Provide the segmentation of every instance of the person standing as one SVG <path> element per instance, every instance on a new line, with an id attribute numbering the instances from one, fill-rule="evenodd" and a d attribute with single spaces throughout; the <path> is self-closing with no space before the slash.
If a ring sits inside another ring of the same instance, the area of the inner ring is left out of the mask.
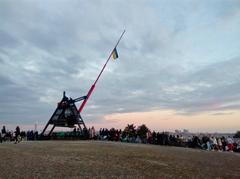
<path id="1" fill-rule="evenodd" d="M 232 138 L 229 136 L 228 136 L 227 140 L 227 144 L 228 150 L 227 151 L 233 152 L 233 143 L 234 143 Z"/>
<path id="2" fill-rule="evenodd" d="M 227 151 L 227 144 L 226 139 L 223 135 L 221 139 L 223 151 Z"/>
<path id="3" fill-rule="evenodd" d="M 220 152 L 221 151 L 223 151 L 223 146 L 221 138 L 219 137 L 217 140 Z"/>
<path id="4" fill-rule="evenodd" d="M 15 144 L 19 143 L 21 139 L 20 132 L 20 128 L 21 127 L 17 126 L 15 132 Z"/>
<path id="5" fill-rule="evenodd" d="M 2 137 L 2 141 L 6 141 L 6 137 L 5 139 L 6 133 L 6 129 L 4 125 L 1 131 L 2 132 L 1 139 Z"/>

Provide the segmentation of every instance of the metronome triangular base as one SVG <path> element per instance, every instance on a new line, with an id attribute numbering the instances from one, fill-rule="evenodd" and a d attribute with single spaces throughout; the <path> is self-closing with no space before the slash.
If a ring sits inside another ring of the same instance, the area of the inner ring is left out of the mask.
<path id="1" fill-rule="evenodd" d="M 85 99 L 85 96 L 83 97 L 78 98 L 74 100 L 65 96 L 65 92 L 64 91 L 63 96 L 61 102 L 59 102 L 57 107 L 55 111 L 46 125 L 41 134 L 41 136 L 50 136 L 52 133 L 55 127 L 64 127 L 73 128 L 77 126 L 79 127 L 79 130 L 82 135 L 85 135 L 87 129 L 83 120 L 75 104 L 75 102 Z M 48 134 L 45 134 L 46 131 L 49 125 L 53 126 Z"/>

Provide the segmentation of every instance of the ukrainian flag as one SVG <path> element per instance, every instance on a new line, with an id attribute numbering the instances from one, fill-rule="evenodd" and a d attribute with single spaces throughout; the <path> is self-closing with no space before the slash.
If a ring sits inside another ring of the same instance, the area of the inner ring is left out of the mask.
<path id="1" fill-rule="evenodd" d="M 114 60 L 118 58 L 118 53 L 116 48 L 115 47 L 112 53 L 112 56 Z"/>

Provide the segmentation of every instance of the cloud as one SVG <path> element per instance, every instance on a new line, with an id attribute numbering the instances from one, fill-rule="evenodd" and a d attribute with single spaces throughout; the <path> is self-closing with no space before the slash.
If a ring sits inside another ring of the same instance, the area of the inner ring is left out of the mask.
<path id="1" fill-rule="evenodd" d="M 19 43 L 17 39 L 13 37 L 9 34 L 7 32 L 1 31 L 0 32 L 0 39 L 1 39 L 0 43 L 0 47 L 3 48 L 16 48 L 19 44 Z"/>
<path id="2" fill-rule="evenodd" d="M 62 1 L 41 1 L 32 3 L 26 2 L 0 2 L 0 19 L 1 23 L 0 30 L 0 76 L 2 100 L 0 104 L 1 113 L 0 120 L 6 123 L 13 123 L 17 118 L 23 123 L 28 124 L 37 120 L 44 124 L 53 112 L 57 102 L 61 99 L 64 90 L 73 98 L 85 95 L 95 79 L 123 29 L 127 31 L 118 47 L 119 59 L 115 61 L 110 61 L 100 80 L 83 113 L 89 122 L 99 121 L 104 122 L 104 115 L 109 115 L 117 112 L 122 113 L 150 111 L 160 109 L 175 110 L 186 115 L 190 115 L 207 111 L 216 111 L 234 109 L 239 109 L 240 97 L 238 93 L 240 88 L 239 73 L 239 44 L 238 38 L 239 34 L 238 17 L 239 6 L 233 6 L 227 2 L 227 10 L 216 2 L 190 3 L 175 1 L 170 2 L 160 1 L 133 1 L 129 2 L 115 1 L 111 2 L 101 1 L 94 2 L 76 1 L 69 3 Z M 230 19 L 228 27 L 234 29 L 231 34 L 221 26 Z"/>
<path id="3" fill-rule="evenodd" d="M 232 112 L 217 112 L 219 113 L 214 113 L 211 115 L 218 115 L 216 116 L 221 115 L 232 115 L 234 113 Z"/>

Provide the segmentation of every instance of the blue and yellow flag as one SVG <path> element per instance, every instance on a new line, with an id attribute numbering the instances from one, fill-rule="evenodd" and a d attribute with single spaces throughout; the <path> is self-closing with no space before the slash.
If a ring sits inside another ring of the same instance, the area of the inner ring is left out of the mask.
<path id="1" fill-rule="evenodd" d="M 118 58 L 118 53 L 116 48 L 115 47 L 112 53 L 112 56 L 114 60 Z"/>

